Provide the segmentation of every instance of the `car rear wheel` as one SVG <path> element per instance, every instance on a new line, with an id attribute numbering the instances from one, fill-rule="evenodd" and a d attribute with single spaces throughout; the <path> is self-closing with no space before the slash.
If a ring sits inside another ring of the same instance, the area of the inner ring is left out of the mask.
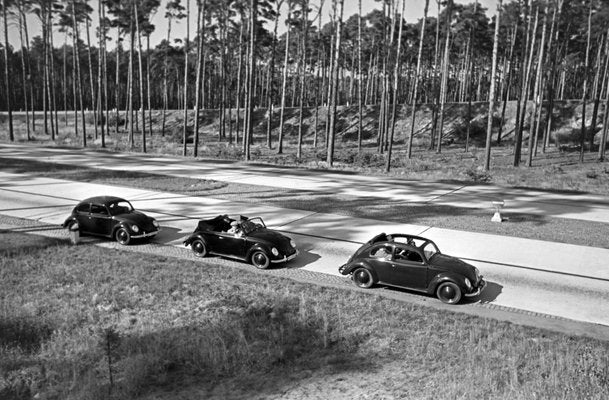
<path id="1" fill-rule="evenodd" d="M 370 288 L 374 284 L 374 280 L 371 273 L 367 269 L 363 268 L 359 268 L 354 271 L 352 275 L 352 279 L 355 285 L 361 288 Z"/>
<path id="2" fill-rule="evenodd" d="M 437 297 L 443 302 L 447 304 L 455 304 L 459 302 L 462 296 L 462 292 L 458 285 L 452 282 L 442 282 L 438 287 L 436 291 Z"/>
<path id="3" fill-rule="evenodd" d="M 195 256 L 200 257 L 205 257 L 207 254 L 207 248 L 205 244 L 202 240 L 198 239 L 195 239 L 191 244 L 191 249 Z"/>
<path id="4" fill-rule="evenodd" d="M 256 268 L 261 269 L 267 269 L 270 264 L 270 259 L 266 253 L 262 251 L 257 251 L 252 254 L 251 258 L 251 262 Z"/>
<path id="5" fill-rule="evenodd" d="M 116 240 L 119 244 L 123 245 L 127 245 L 131 242 L 131 237 L 128 231 L 124 228 L 119 228 L 121 229 L 118 229 L 115 235 Z"/>

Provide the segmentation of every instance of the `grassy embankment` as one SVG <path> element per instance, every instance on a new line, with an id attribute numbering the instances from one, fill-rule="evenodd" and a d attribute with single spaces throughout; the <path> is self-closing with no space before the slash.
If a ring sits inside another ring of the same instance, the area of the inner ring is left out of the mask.
<path id="1" fill-rule="evenodd" d="M 528 118 L 526 119 L 521 167 L 513 167 L 513 141 L 516 110 L 515 103 L 508 103 L 501 145 L 496 145 L 496 135 L 493 140 L 491 172 L 483 172 L 487 108 L 487 103 L 474 103 L 468 152 L 464 151 L 467 132 L 465 117 L 467 113 L 466 104 L 449 104 L 446 109 L 442 153 L 430 149 L 431 108 L 422 104 L 417 115 L 412 159 L 406 157 L 407 140 L 411 126 L 410 109 L 404 105 L 397 118 L 394 150 L 391 173 L 402 177 L 425 180 L 448 180 L 486 182 L 508 186 L 520 186 L 546 189 L 609 193 L 609 165 L 597 162 L 597 152 L 601 126 L 587 129 L 585 164 L 580 164 L 578 147 L 581 130 L 581 105 L 579 101 L 564 101 L 555 103 L 553 128 L 550 145 L 544 153 L 540 142 L 532 167 L 527 167 L 528 137 Z M 313 147 L 315 135 L 315 108 L 304 109 L 304 144 L 301 158 L 296 157 L 299 114 L 298 109 L 286 108 L 283 154 L 277 154 L 278 116 L 273 119 L 272 150 L 266 144 L 267 121 L 266 110 L 256 110 L 254 114 L 254 138 L 251 153 L 253 161 L 283 165 L 294 165 L 310 168 L 327 168 L 325 140 L 326 109 L 320 107 L 317 120 L 317 147 Z M 377 153 L 378 107 L 367 106 L 363 115 L 363 152 L 357 150 L 358 107 L 340 107 L 337 125 L 338 130 L 334 168 L 369 174 L 383 174 L 387 155 Z M 240 131 L 238 145 L 227 143 L 237 136 L 235 111 L 229 118 L 227 114 L 226 137 L 219 139 L 219 114 L 217 110 L 203 110 L 200 117 L 200 157 L 227 159 L 243 159 Z M 183 111 L 168 111 L 165 136 L 161 136 L 161 112 L 155 109 L 152 113 L 152 135 L 147 137 L 147 151 L 153 154 L 182 155 Z M 135 129 L 133 147 L 130 142 L 123 111 L 120 116 L 119 133 L 115 133 L 115 114 L 110 115 L 110 135 L 106 137 L 106 147 L 111 151 L 141 151 L 141 134 Z M 59 113 L 59 136 L 54 144 L 81 147 L 82 143 L 82 125 L 78 124 L 79 134 L 75 137 L 73 114 Z M 86 118 L 87 124 L 88 148 L 101 148 L 101 138 L 94 136 L 93 115 L 89 113 Z M 37 113 L 37 129 L 33 136 L 34 142 L 50 144 L 50 136 L 43 134 L 41 112 Z M 26 141 L 25 115 L 15 115 L 16 138 L 20 141 Z M 188 133 L 188 154 L 192 155 L 192 120 L 195 116 L 192 112 Z M 7 140 L 6 128 L 2 130 L 0 138 Z M 588 143 L 591 135 L 596 138 L 592 148 Z M 498 110 L 494 120 L 498 127 L 500 114 Z M 0 124 L 6 123 L 6 116 L 0 115 Z"/>
<path id="2" fill-rule="evenodd" d="M 350 398 L 488 398 L 606 399 L 609 394 L 609 342 L 575 337 L 408 304 L 356 291 L 317 287 L 231 268 L 216 266 L 212 261 L 192 261 L 110 250 L 90 245 L 71 246 L 61 241 L 3 231 L 0 264 L 0 393 L 2 399 L 45 398 L 51 399 L 154 398 L 297 398 L 301 397 Z"/>

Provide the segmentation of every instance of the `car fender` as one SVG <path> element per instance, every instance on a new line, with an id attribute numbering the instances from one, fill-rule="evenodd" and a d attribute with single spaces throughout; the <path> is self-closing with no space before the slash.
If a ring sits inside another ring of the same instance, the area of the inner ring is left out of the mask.
<path id="1" fill-rule="evenodd" d="M 116 233 L 120 228 L 124 228 L 128 231 L 130 235 L 134 234 L 129 225 L 125 222 L 119 222 L 114 226 L 112 230 L 111 237 L 114 238 L 116 234 Z"/>
<path id="2" fill-rule="evenodd" d="M 190 246 L 194 240 L 198 239 L 200 240 L 209 248 L 208 242 L 204 235 L 195 233 L 191 235 L 183 242 L 184 246 Z"/>
<path id="3" fill-rule="evenodd" d="M 462 275 L 449 272 L 443 272 L 436 275 L 430 282 L 428 286 L 428 294 L 434 294 L 439 284 L 449 281 L 454 283 L 459 286 L 461 290 L 465 293 L 467 290 L 467 288 L 464 281 L 464 277 Z"/>
<path id="4" fill-rule="evenodd" d="M 246 255 L 246 259 L 249 260 L 254 252 L 258 251 L 262 251 L 271 259 L 278 257 L 274 255 L 273 255 L 268 246 L 263 244 L 257 243 L 256 243 L 249 249 Z"/>
<path id="5" fill-rule="evenodd" d="M 72 224 L 70 223 L 74 222 L 78 223 L 76 218 L 72 216 L 70 216 L 63 222 L 62 226 L 63 228 L 67 228 Z"/>
<path id="6" fill-rule="evenodd" d="M 344 270 L 340 272 L 344 275 L 349 275 L 353 273 L 356 269 L 361 268 L 359 267 L 364 268 L 370 272 L 375 282 L 378 282 L 378 277 L 375 270 L 370 266 L 365 263 L 361 262 L 355 264 L 347 265 L 345 269 Z"/>

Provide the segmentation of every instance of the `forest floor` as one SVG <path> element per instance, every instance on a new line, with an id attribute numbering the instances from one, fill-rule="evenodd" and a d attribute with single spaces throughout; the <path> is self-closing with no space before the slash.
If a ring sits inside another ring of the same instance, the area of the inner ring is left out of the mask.
<path id="1" fill-rule="evenodd" d="M 467 129 L 464 117 L 467 113 L 467 104 L 452 104 L 447 106 L 441 152 L 430 148 L 431 108 L 425 104 L 419 108 L 414 129 L 412 158 L 407 158 L 407 144 L 411 126 L 410 110 L 404 107 L 399 111 L 396 122 L 390 174 L 406 178 L 427 181 L 442 181 L 485 182 L 503 186 L 574 191 L 609 194 L 609 164 L 598 160 L 598 148 L 603 112 L 599 113 L 596 129 L 588 128 L 582 163 L 580 159 L 579 139 L 581 134 L 580 102 L 564 101 L 555 105 L 553 129 L 548 146 L 544 150 L 541 140 L 528 167 L 528 124 L 525 124 L 523 148 L 519 167 L 514 167 L 514 127 L 516 108 L 514 103 L 507 103 L 501 144 L 494 136 L 490 171 L 484 171 L 487 115 L 486 103 L 473 103 L 470 136 L 467 141 Z M 333 167 L 326 164 L 327 154 L 325 137 L 326 107 L 304 109 L 302 123 L 297 108 L 286 108 L 282 152 L 278 154 L 279 111 L 273 113 L 270 147 L 267 136 L 268 113 L 261 109 L 254 111 L 254 136 L 251 149 L 251 162 L 308 168 L 347 170 L 362 174 L 386 174 L 387 151 L 380 152 L 377 143 L 378 107 L 368 106 L 363 113 L 362 146 L 358 151 L 358 107 L 341 107 L 339 114 Z M 198 158 L 243 160 L 242 132 L 237 132 L 237 118 L 235 110 L 226 120 L 224 137 L 220 137 L 220 119 L 218 110 L 206 110 L 199 115 L 200 131 Z M 146 135 L 146 152 L 169 155 L 184 155 L 183 134 L 183 110 L 172 110 L 167 112 L 165 120 L 165 135 L 161 134 L 163 122 L 161 110 L 146 114 L 146 125 L 152 120 L 152 133 Z M 41 115 L 38 111 L 36 131 L 31 133 L 31 140 L 40 144 L 82 147 L 82 123 L 78 122 L 78 135 L 74 127 L 74 114 L 59 112 L 58 117 L 59 136 L 53 143 L 49 135 L 45 135 Z M 110 114 L 110 133 L 104 136 L 105 148 L 109 151 L 142 151 L 141 114 L 138 112 L 132 142 L 125 123 L 125 113 L 121 112 L 119 118 L 119 131 L 115 130 L 116 114 Z M 92 113 L 85 116 L 88 148 L 101 148 L 101 128 L 95 132 Z M 25 126 L 25 117 L 22 113 L 15 116 L 16 141 L 28 141 Z M 187 127 L 186 156 L 193 156 L 193 123 Z M 301 155 L 297 156 L 299 126 L 303 127 L 303 143 Z M 4 128 L 0 133 L 0 140 L 7 140 L 8 136 Z M 494 123 L 498 125 L 500 114 L 499 110 L 494 117 Z M 0 115 L 0 123 L 6 122 L 6 115 Z M 587 125 L 591 124 L 591 117 L 587 117 Z M 195 119 L 192 111 L 188 118 Z"/>

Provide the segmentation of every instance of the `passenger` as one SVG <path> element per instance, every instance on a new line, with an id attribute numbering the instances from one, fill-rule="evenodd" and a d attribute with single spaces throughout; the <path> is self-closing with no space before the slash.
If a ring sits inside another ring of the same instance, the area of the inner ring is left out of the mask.
<path id="1" fill-rule="evenodd" d="M 242 231 L 238 222 L 237 221 L 233 221 L 230 223 L 231 227 L 228 231 L 228 233 L 234 234 L 237 237 L 241 237 L 242 235 Z"/>

